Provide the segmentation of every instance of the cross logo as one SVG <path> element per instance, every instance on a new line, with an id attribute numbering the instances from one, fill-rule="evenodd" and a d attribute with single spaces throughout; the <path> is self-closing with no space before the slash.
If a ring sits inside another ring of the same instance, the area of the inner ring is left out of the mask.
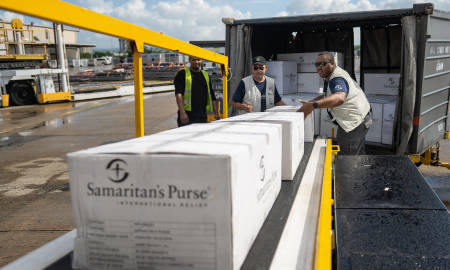
<path id="1" fill-rule="evenodd" d="M 110 171 L 109 177 L 107 178 L 113 182 L 118 183 L 123 182 L 129 175 L 129 174 L 124 168 L 125 164 L 126 166 L 127 164 L 124 160 L 120 159 L 113 159 L 107 164 L 106 169 L 106 170 Z"/>

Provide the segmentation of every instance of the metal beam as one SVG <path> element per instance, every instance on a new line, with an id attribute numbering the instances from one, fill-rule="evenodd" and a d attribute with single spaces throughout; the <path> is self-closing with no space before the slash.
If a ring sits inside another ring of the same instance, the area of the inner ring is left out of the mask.
<path id="1" fill-rule="evenodd" d="M 221 47 L 225 48 L 225 40 L 210 40 L 206 41 L 189 41 L 189 43 L 203 48 L 221 48 Z"/>

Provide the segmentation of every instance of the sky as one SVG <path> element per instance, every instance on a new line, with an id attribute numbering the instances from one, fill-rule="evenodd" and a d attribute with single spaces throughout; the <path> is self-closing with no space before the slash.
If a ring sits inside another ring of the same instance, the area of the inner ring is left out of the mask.
<path id="1" fill-rule="evenodd" d="M 328 13 L 403 8 L 412 8 L 413 3 L 430 2 L 418 0 L 296 0 L 201 0 L 75 0 L 66 0 L 66 2 L 150 29 L 184 41 L 197 40 L 225 40 L 225 27 L 220 19 L 224 17 L 232 17 L 236 19 L 261 18 L 270 17 Z M 81 31 L 78 38 L 79 43 L 96 44 L 97 48 L 108 49 L 118 48 L 118 39 L 86 31 Z M 13 13 L 8 11 L 0 10 L 0 18 L 8 21 L 14 18 L 20 18 L 26 23 L 34 22 L 39 25 L 51 25 L 50 22 Z M 450 11 L 450 0 L 434 0 L 435 9 Z"/>

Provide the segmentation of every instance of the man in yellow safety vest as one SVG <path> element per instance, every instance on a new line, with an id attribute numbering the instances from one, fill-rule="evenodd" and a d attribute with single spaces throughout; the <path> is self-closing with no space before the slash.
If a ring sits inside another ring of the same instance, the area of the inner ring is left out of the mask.
<path id="1" fill-rule="evenodd" d="M 176 75 L 174 80 L 176 101 L 178 106 L 178 116 L 177 120 L 178 126 L 182 126 L 194 123 L 207 123 L 207 113 L 214 113 L 216 118 L 219 119 L 217 103 L 214 92 L 211 86 L 211 82 L 208 73 L 201 69 L 202 64 L 202 60 L 194 57 L 189 57 L 190 67 L 180 70 Z"/>

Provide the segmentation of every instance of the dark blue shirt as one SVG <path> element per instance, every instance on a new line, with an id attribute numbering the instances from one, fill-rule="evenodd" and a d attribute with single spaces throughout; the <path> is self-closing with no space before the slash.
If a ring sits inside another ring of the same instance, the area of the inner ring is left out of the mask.
<path id="1" fill-rule="evenodd" d="M 324 90 L 325 96 L 327 91 L 328 83 L 330 86 L 330 90 L 331 94 L 334 94 L 338 92 L 344 92 L 347 96 L 349 91 L 349 86 L 347 82 L 344 78 L 340 77 L 335 77 L 337 78 L 334 78 L 328 82 L 326 80 L 324 83 Z"/>
<path id="2" fill-rule="evenodd" d="M 261 94 L 261 112 L 264 112 L 266 109 L 266 80 L 263 81 L 265 82 L 258 82 L 254 81 L 255 84 Z M 233 96 L 232 101 L 242 103 L 245 95 L 245 83 L 241 80 Z M 275 86 L 274 102 L 275 104 L 282 100 Z"/>

